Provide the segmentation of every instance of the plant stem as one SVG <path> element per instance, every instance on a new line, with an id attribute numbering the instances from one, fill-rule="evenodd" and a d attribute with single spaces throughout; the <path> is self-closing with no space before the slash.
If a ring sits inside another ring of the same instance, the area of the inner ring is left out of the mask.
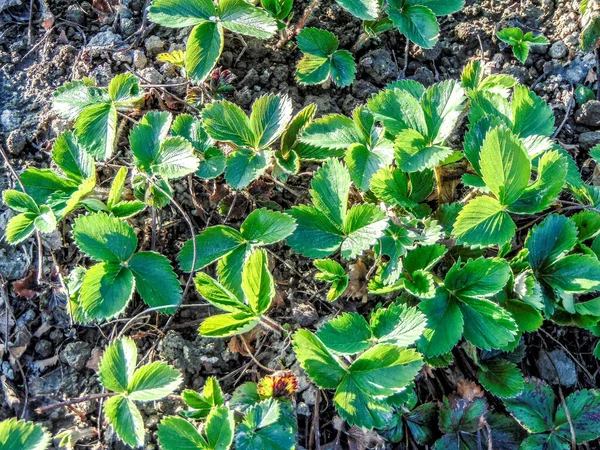
<path id="1" fill-rule="evenodd" d="M 595 48 L 596 66 L 597 86 L 597 100 L 600 100 L 600 46 Z"/>
<path id="2" fill-rule="evenodd" d="M 296 29 L 296 34 L 299 34 L 301 30 L 302 30 L 312 11 L 316 6 L 318 4 L 318 0 L 312 0 L 305 12 Z"/>
<path id="3" fill-rule="evenodd" d="M 276 322 L 272 319 L 265 315 L 264 315 L 260 317 L 260 321 L 262 325 L 263 325 L 267 328 L 275 332 L 284 336 L 287 336 L 289 333 L 284 329 Z"/>
<path id="4" fill-rule="evenodd" d="M 436 166 L 434 169 L 438 198 L 438 204 L 440 205 L 444 203 L 443 199 L 442 198 L 443 189 L 442 184 L 442 170 L 441 166 Z"/>
<path id="5" fill-rule="evenodd" d="M 68 406 L 89 401 L 95 400 L 102 399 L 116 395 L 111 392 L 106 392 L 108 393 L 91 394 L 61 402 L 56 403 L 49 405 L 43 406 L 36 409 L 37 414 L 42 414 L 54 409 L 61 407 Z"/>
<path id="6" fill-rule="evenodd" d="M 361 45 L 367 41 L 370 37 L 367 33 L 362 33 L 358 40 L 357 41 L 351 49 L 352 53 L 355 53 L 359 49 Z"/>

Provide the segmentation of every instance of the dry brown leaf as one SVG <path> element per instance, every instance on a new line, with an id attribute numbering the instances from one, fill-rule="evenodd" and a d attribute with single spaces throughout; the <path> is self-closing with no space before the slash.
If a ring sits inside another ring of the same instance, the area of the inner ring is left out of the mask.
<path id="1" fill-rule="evenodd" d="M 91 355 L 87 363 L 86 362 L 86 367 L 96 372 L 98 372 L 98 370 L 99 364 L 103 354 L 103 349 L 96 347 L 91 351 Z"/>
<path id="2" fill-rule="evenodd" d="M 345 290 L 345 294 L 348 298 L 355 299 L 360 299 L 364 302 L 367 302 L 368 292 L 368 284 L 366 279 L 367 269 L 365 265 L 361 259 L 358 259 L 356 263 L 349 265 L 349 281 L 347 289 Z"/>
<path id="3" fill-rule="evenodd" d="M 349 445 L 350 449 L 357 450 L 366 450 L 380 446 L 384 445 L 385 443 L 382 437 L 378 435 L 375 431 L 363 429 L 358 427 L 354 425 L 347 431 Z"/>
<path id="4" fill-rule="evenodd" d="M 7 380 L 6 376 L 2 375 L 0 378 L 0 385 L 5 398 L 7 405 L 15 410 L 20 408 L 21 400 L 16 390 L 12 384 Z"/>
<path id="5" fill-rule="evenodd" d="M 18 295 L 25 298 L 31 299 L 37 296 L 39 294 L 35 289 L 39 287 L 37 281 L 37 270 L 31 269 L 27 276 L 22 279 L 13 282 L 12 285 L 14 292 Z"/>
<path id="6" fill-rule="evenodd" d="M 457 385 L 457 394 L 462 398 L 467 400 L 472 401 L 476 398 L 484 398 L 484 391 L 480 386 L 473 382 L 469 380 L 464 379 L 459 381 Z"/>
<path id="7" fill-rule="evenodd" d="M 233 336 L 229 341 L 227 345 L 228 349 L 233 353 L 237 353 L 241 355 L 247 357 L 251 355 L 246 349 L 238 336 Z M 249 344 L 247 344 L 248 348 L 251 352 L 255 349 Z"/>
<path id="8" fill-rule="evenodd" d="M 58 355 L 42 360 L 34 361 L 31 365 L 32 369 L 33 369 L 39 372 L 43 372 L 45 370 L 50 367 L 52 367 L 57 364 L 59 359 Z"/>

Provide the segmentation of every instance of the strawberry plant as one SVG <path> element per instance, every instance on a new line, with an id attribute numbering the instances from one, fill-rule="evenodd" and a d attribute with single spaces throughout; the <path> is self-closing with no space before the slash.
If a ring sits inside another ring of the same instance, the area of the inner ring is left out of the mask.
<path id="1" fill-rule="evenodd" d="M 600 410 L 600 393 L 595 390 L 585 390 L 577 391 L 570 395 L 557 407 L 554 392 L 545 382 L 537 379 L 527 379 L 524 388 L 518 395 L 503 401 L 506 408 L 530 435 L 523 442 L 521 448 L 545 448 L 549 450 L 561 450 L 570 448 L 573 441 L 580 444 L 599 438 L 599 432 L 596 426 L 596 418 Z"/>
<path id="2" fill-rule="evenodd" d="M 369 248 L 383 233 L 388 224 L 385 213 L 374 204 L 361 204 L 348 209 L 348 200 L 351 184 L 350 173 L 337 159 L 329 159 L 315 174 L 312 181 L 311 194 L 313 205 L 305 205 L 295 206 L 289 211 L 290 215 L 296 219 L 297 226 L 293 232 L 287 239 L 287 243 L 297 252 L 312 258 L 321 258 L 329 256 L 341 248 L 341 253 L 344 258 L 354 258 Z"/>
<path id="3" fill-rule="evenodd" d="M 96 87 L 95 80 L 87 78 L 65 84 L 54 93 L 54 99 L 53 108 L 63 117 L 70 120 L 75 120 L 74 132 L 81 146 L 95 159 L 103 161 L 109 159 L 113 154 L 117 130 L 118 112 L 133 109 L 141 103 L 145 94 L 139 85 L 138 79 L 130 74 L 119 74 L 113 78 L 106 89 Z"/>
<path id="4" fill-rule="evenodd" d="M 78 217 L 73 224 L 73 237 L 78 247 L 88 256 L 99 262 L 87 270 L 83 277 L 76 302 L 80 308 L 80 312 L 87 320 L 106 320 L 117 316 L 125 310 L 135 290 L 139 293 L 144 302 L 152 307 L 159 308 L 162 313 L 173 313 L 181 300 L 182 288 L 167 258 L 155 252 L 149 251 L 136 251 L 138 240 L 132 226 L 115 217 L 99 212 Z"/>
<path id="5" fill-rule="evenodd" d="M 194 258 L 194 244 L 191 240 L 186 242 L 178 256 L 181 269 L 187 272 L 197 271 L 218 260 L 217 272 L 221 283 L 230 291 L 243 298 L 242 283 L 242 269 L 249 256 L 258 248 L 278 242 L 289 236 L 294 230 L 296 226 L 293 218 L 286 214 L 261 208 L 250 213 L 238 231 L 230 227 L 221 225 L 207 228 L 200 233 L 195 239 L 196 254 Z"/>
<path id="6" fill-rule="evenodd" d="M 268 262 L 265 250 L 256 250 L 248 257 L 243 266 L 241 277 L 241 285 L 236 287 L 235 292 L 241 291 L 242 296 L 236 294 L 225 285 L 202 272 L 198 273 L 194 280 L 197 289 L 201 296 L 214 306 L 226 312 L 225 313 L 209 317 L 203 321 L 199 329 L 199 333 L 204 336 L 217 337 L 227 337 L 248 332 L 261 322 L 265 323 L 263 316 L 269 309 L 275 294 L 274 280 L 268 269 Z"/>
<path id="7" fill-rule="evenodd" d="M 349 86 L 355 79 L 356 66 L 352 54 L 346 50 L 338 50 L 339 41 L 335 35 L 328 31 L 315 28 L 306 28 L 301 31 L 297 38 L 297 44 L 304 55 L 298 64 L 296 72 L 296 78 L 301 84 L 312 85 L 320 84 L 330 79 L 337 85 L 341 87 Z"/>
<path id="8" fill-rule="evenodd" d="M 202 119 L 204 127 L 209 136 L 216 141 L 230 143 L 239 148 L 229 154 L 227 158 L 227 167 L 225 171 L 225 180 L 235 189 L 243 189 L 263 174 L 269 165 L 273 154 L 271 146 L 284 132 L 292 117 L 292 104 L 287 96 L 273 95 L 265 95 L 256 100 L 249 118 L 240 107 L 228 101 L 220 101 L 212 103 L 206 106 L 202 113 Z"/>
<path id="9" fill-rule="evenodd" d="M 196 83 L 202 83 L 210 73 L 216 64 L 221 54 L 224 43 L 224 30 L 262 39 L 269 39 L 277 29 L 276 21 L 264 11 L 242 0 L 221 0 L 216 4 L 209 0 L 154 0 L 149 8 L 148 15 L 150 20 L 160 25 L 173 28 L 181 28 L 194 26 L 188 38 L 184 57 L 186 74 Z"/>
<path id="10" fill-rule="evenodd" d="M 172 393 L 181 384 L 182 378 L 178 370 L 161 361 L 150 363 L 137 368 L 137 347 L 132 339 L 126 337 L 115 341 L 106 347 L 99 365 L 98 376 L 103 387 L 114 394 L 104 403 L 104 411 L 109 423 L 114 429 L 121 440 L 132 447 L 139 447 L 143 445 L 145 434 L 143 420 L 139 410 L 134 402 L 142 402 L 155 401 L 163 398 Z"/>
<path id="11" fill-rule="evenodd" d="M 12 418 L 0 422 L 0 449 L 5 450 L 44 450 L 50 447 L 51 436 L 44 428 L 29 421 L 19 420 Z"/>
<path id="12" fill-rule="evenodd" d="M 507 28 L 502 30 L 497 33 L 497 37 L 503 42 L 509 45 L 512 49 L 514 55 L 523 65 L 527 59 L 531 47 L 536 46 L 549 45 L 548 39 L 543 36 L 534 36 L 532 32 L 525 33 L 519 28 L 514 27 L 512 28 Z"/>
<path id="13" fill-rule="evenodd" d="M 334 301 L 342 295 L 348 286 L 349 278 L 344 269 L 338 262 L 330 259 L 322 259 L 318 260 L 314 260 L 313 264 L 319 271 L 315 276 L 315 278 L 332 284 L 328 292 L 327 297 L 328 301 Z"/>
<path id="14" fill-rule="evenodd" d="M 393 305 L 388 308 L 376 310 L 369 323 L 357 313 L 346 313 L 327 322 L 315 334 L 307 330 L 301 330 L 295 333 L 293 340 L 296 355 L 302 366 L 315 384 L 324 389 L 335 389 L 334 404 L 341 417 L 349 423 L 368 428 L 382 428 L 391 415 L 392 407 L 389 402 L 389 398 L 404 390 L 418 372 L 422 365 L 421 355 L 413 349 L 408 349 L 420 336 L 425 326 L 425 317 L 414 308 L 406 308 L 400 305 Z M 346 355 L 357 355 L 352 361 Z"/>

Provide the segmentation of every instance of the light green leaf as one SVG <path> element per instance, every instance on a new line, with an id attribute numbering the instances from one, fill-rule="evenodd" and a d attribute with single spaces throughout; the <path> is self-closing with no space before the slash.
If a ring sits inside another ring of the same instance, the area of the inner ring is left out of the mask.
<path id="1" fill-rule="evenodd" d="M 32 213 L 35 215 L 39 214 L 40 210 L 38 206 L 32 197 L 25 193 L 15 190 L 7 190 L 9 189 L 3 191 L 2 196 L 4 203 L 12 209 L 19 212 L 24 213 Z"/>
<path id="2" fill-rule="evenodd" d="M 128 263 L 128 266 L 133 274 L 135 280 L 136 288 L 144 302 L 151 307 L 172 306 L 169 308 L 165 308 L 158 311 L 165 314 L 172 314 L 175 310 L 177 306 L 182 300 L 182 289 L 179 281 L 168 259 L 164 256 L 158 253 L 149 251 L 135 253 Z"/>
<path id="3" fill-rule="evenodd" d="M 497 293 L 505 287 L 511 275 L 511 270 L 506 260 L 499 258 L 481 258 L 470 260 L 462 266 L 458 263 L 453 265 L 447 273 L 444 282 L 445 287 L 454 295 L 460 299 L 467 297 L 489 297 Z"/>
<path id="4" fill-rule="evenodd" d="M 242 273 L 245 262 L 252 252 L 254 248 L 249 244 L 245 244 L 240 246 L 230 253 L 218 261 L 217 268 L 217 272 L 220 283 L 227 289 L 239 298 L 244 298 L 244 294 L 242 288 Z"/>
<path id="5" fill-rule="evenodd" d="M 427 134 L 427 125 L 423 109 L 419 101 L 408 91 L 396 88 L 383 90 L 369 99 L 367 104 L 374 117 L 382 123 L 388 133 L 395 136 L 404 130 L 409 129 L 419 132 L 422 136 Z"/>
<path id="6" fill-rule="evenodd" d="M 182 381 L 182 377 L 180 372 L 166 363 L 161 361 L 155 361 L 141 367 L 135 371 L 130 381 L 128 388 L 128 397 L 133 400 L 140 401 L 149 401 L 158 400 L 170 394 L 179 387 Z"/>
<path id="7" fill-rule="evenodd" d="M 59 113 L 64 118 L 70 120 L 74 120 L 87 108 L 93 105 L 104 104 L 110 102 L 110 98 L 105 90 L 95 87 L 95 80 L 88 78 L 84 79 L 66 83 L 57 89 L 53 95 L 53 109 Z"/>
<path id="8" fill-rule="evenodd" d="M 217 16 L 217 12 L 213 2 L 209 0 L 154 0 L 151 5 L 148 11 L 148 17 L 151 21 L 167 27 L 178 28 L 186 27 L 196 25 Z"/>
<path id="9" fill-rule="evenodd" d="M 98 371 L 98 375 L 102 386 L 111 391 L 115 392 L 124 393 L 128 393 L 128 387 L 133 376 L 137 363 L 137 348 L 135 342 L 130 337 L 125 337 L 114 341 L 108 345 L 105 349 L 99 364 Z"/>
<path id="10" fill-rule="evenodd" d="M 513 100 L 511 104 L 513 125 L 512 130 L 515 134 L 522 138 L 535 135 L 551 136 L 554 131 L 555 118 L 551 107 L 540 97 L 532 91 L 523 85 L 518 84 L 514 88 Z"/>
<path id="11" fill-rule="evenodd" d="M 269 245 L 283 240 L 293 232 L 295 228 L 295 223 L 293 218 L 286 214 L 274 211 L 270 211 L 265 208 L 261 208 L 249 214 L 241 226 L 240 230 L 241 234 L 246 240 L 252 244 Z"/>
<path id="12" fill-rule="evenodd" d="M 251 312 L 244 302 L 217 281 L 212 278 L 205 273 L 201 272 L 196 275 L 194 281 L 197 289 L 201 296 L 208 301 L 214 306 L 224 311 L 234 313 L 242 311 L 249 313 Z"/>
<path id="13" fill-rule="evenodd" d="M 436 84 L 426 90 L 422 98 L 421 102 L 427 125 L 428 134 L 427 136 L 431 143 L 439 144 L 444 143 L 455 129 L 457 125 L 458 120 L 463 112 L 466 99 L 464 90 L 458 82 L 452 80 L 448 80 Z"/>
<path id="14" fill-rule="evenodd" d="M 173 122 L 171 133 L 175 136 L 180 136 L 189 141 L 197 152 L 203 153 L 213 146 L 214 141 L 207 133 L 201 121 L 188 114 L 179 114 Z"/>
<path id="15" fill-rule="evenodd" d="M 322 272 L 315 274 L 315 278 L 321 280 L 331 283 L 331 287 L 327 294 L 327 298 L 331 303 L 341 296 L 348 286 L 349 278 L 342 266 L 334 260 L 326 259 L 319 260 L 314 260 L 313 265 Z"/>
<path id="16" fill-rule="evenodd" d="M 263 149 L 268 147 L 281 136 L 292 117 L 292 103 L 288 96 L 273 95 L 272 94 L 259 97 L 253 104 L 250 119 L 250 126 L 255 138 L 253 148 L 258 149 Z"/>
<path id="17" fill-rule="evenodd" d="M 419 46 L 426 49 L 433 48 L 437 42 L 439 34 L 439 26 L 435 15 L 432 10 L 425 6 L 418 5 L 416 6 L 404 6 L 400 0 L 392 0 L 389 3 L 386 11 L 395 26 L 404 35 L 410 40 Z"/>
<path id="18" fill-rule="evenodd" d="M 243 236 L 237 231 L 229 227 L 222 225 L 217 225 L 206 229 L 196 236 L 195 240 L 196 246 L 196 260 L 194 265 L 193 243 L 190 239 L 185 243 L 177 257 L 182 271 L 189 272 L 199 270 L 205 267 L 218 259 L 228 255 L 246 242 Z"/>
<path id="19" fill-rule="evenodd" d="M 492 197 L 482 196 L 472 200 L 466 205 L 462 209 L 459 213 L 453 229 L 453 233 L 456 238 L 458 243 L 468 245 L 474 247 L 485 247 L 495 245 L 502 246 L 511 240 L 515 233 L 516 226 L 512 219 L 499 202 Z"/>
<path id="20" fill-rule="evenodd" d="M 210 337 L 216 337 L 223 338 L 246 333 L 254 328 L 259 323 L 259 319 L 252 314 L 242 313 L 229 313 L 227 314 L 221 314 L 209 317 L 203 321 L 198 330 L 201 336 Z"/>
<path id="21" fill-rule="evenodd" d="M 369 190 L 372 177 L 379 170 L 392 163 L 394 156 L 394 151 L 392 143 L 386 140 L 379 145 L 370 150 L 364 145 L 360 144 L 354 144 L 349 147 L 345 157 L 345 161 L 352 179 L 357 187 L 363 191 Z"/>
<path id="22" fill-rule="evenodd" d="M 226 407 L 214 407 L 207 417 L 204 432 L 205 432 L 209 447 L 212 450 L 228 450 L 233 442 L 235 422 L 234 419 L 234 412 Z"/>
<path id="23" fill-rule="evenodd" d="M 37 216 L 37 213 L 21 213 L 11 218 L 6 226 L 5 237 L 9 243 L 14 245 L 21 242 L 29 237 L 34 232 L 35 228 L 34 222 Z"/>
<path id="24" fill-rule="evenodd" d="M 168 416 L 163 419 L 158 425 L 157 435 L 160 446 L 163 450 L 204 450 L 208 448 L 208 444 L 204 438 L 194 426 L 186 420 L 180 417 Z"/>
<path id="25" fill-rule="evenodd" d="M 109 423 L 114 429 L 121 440 L 133 447 L 141 447 L 144 443 L 144 426 L 142 417 L 140 412 L 133 402 L 129 399 L 121 395 L 117 395 L 108 399 L 104 404 L 104 411 Z"/>
<path id="26" fill-rule="evenodd" d="M 327 57 L 316 56 L 308 54 L 306 55 L 299 61 L 296 72 L 296 78 L 300 84 L 309 85 L 314 85 L 324 83 L 330 75 L 331 67 L 331 59 Z"/>
<path id="27" fill-rule="evenodd" d="M 194 27 L 188 38 L 185 55 L 185 68 L 186 72 L 196 84 L 204 81 L 216 64 L 221 54 L 224 44 L 223 27 L 218 23 L 206 21 L 199 24 Z"/>
<path id="28" fill-rule="evenodd" d="M 80 295 L 80 301 L 86 315 L 91 319 L 102 320 L 113 318 L 123 312 L 134 291 L 135 281 L 131 270 L 116 263 L 108 262 L 103 262 L 93 266 L 87 271 L 82 283 Z"/>
<path id="29" fill-rule="evenodd" d="M 47 206 L 44 205 L 40 207 L 40 212 L 34 220 L 34 224 L 36 229 L 43 233 L 49 233 L 55 230 L 57 224 L 57 220 L 52 210 Z"/>
<path id="30" fill-rule="evenodd" d="M 346 369 L 342 366 L 335 356 L 329 351 L 316 335 L 307 330 L 299 330 L 294 335 L 292 340 L 296 356 L 302 367 L 310 377 L 315 384 L 324 389 L 333 389 L 337 388 L 346 373 Z"/>
<path id="31" fill-rule="evenodd" d="M 113 182 L 110 189 L 106 203 L 107 208 L 110 210 L 119 203 L 121 198 L 124 186 L 128 171 L 126 167 L 121 167 L 117 173 L 114 177 Z"/>
<path id="32" fill-rule="evenodd" d="M 78 183 L 87 178 L 95 177 L 95 173 L 94 162 L 90 155 L 80 146 L 74 134 L 70 130 L 62 133 L 57 137 L 52 150 L 52 158 L 63 171 L 68 178 Z"/>
<path id="33" fill-rule="evenodd" d="M 268 310 L 275 295 L 274 280 L 268 268 L 268 259 L 265 250 L 260 249 L 253 252 L 248 258 L 245 263 L 242 275 L 242 288 L 247 300 L 249 306 L 256 315 L 260 315 L 264 313 Z"/>
<path id="34" fill-rule="evenodd" d="M 209 135 L 215 140 L 225 142 L 230 142 L 239 147 L 245 147 L 252 148 L 255 141 L 254 133 L 249 119 L 240 107 L 228 101 L 220 101 L 206 105 L 203 111 L 202 116 L 204 126 Z"/>
<path id="35" fill-rule="evenodd" d="M 174 137 L 168 139 L 161 143 L 160 150 L 152 162 L 151 169 L 152 173 L 166 179 L 180 178 L 194 172 L 198 169 L 200 163 L 199 159 L 195 156 L 193 148 L 189 142 L 183 138 L 179 137 Z"/>
<path id="36" fill-rule="evenodd" d="M 542 275 L 544 280 L 554 288 L 569 293 L 586 293 L 595 291 L 600 288 L 600 262 L 595 256 L 585 255 L 571 255 L 556 261 L 546 268 Z"/>
<path id="37" fill-rule="evenodd" d="M 145 114 L 139 122 L 132 128 L 129 139 L 132 152 L 134 155 L 135 164 L 143 171 L 152 175 L 152 166 L 159 155 L 161 148 L 161 144 L 167 137 L 172 120 L 171 114 L 166 111 L 152 111 Z"/>
<path id="38" fill-rule="evenodd" d="M 393 304 L 386 308 L 377 309 L 370 319 L 370 326 L 374 335 L 378 343 L 386 343 L 395 345 L 399 347 L 406 347 L 413 344 L 422 335 L 427 323 L 426 318 L 418 309 L 398 304 Z"/>
<path id="39" fill-rule="evenodd" d="M 510 397 L 516 395 L 521 392 L 524 386 L 524 381 L 523 376 L 515 364 L 502 359 L 496 359 L 483 363 L 483 370 L 478 372 L 478 378 L 483 387 L 498 397 Z"/>
<path id="40" fill-rule="evenodd" d="M 436 167 L 442 161 L 452 154 L 452 148 L 436 145 L 429 145 L 427 140 L 422 134 L 415 130 L 411 129 L 406 129 L 397 134 L 395 142 L 395 155 L 399 168 L 407 172 L 414 172 Z"/>
<path id="41" fill-rule="evenodd" d="M 46 450 L 49 446 L 51 442 L 51 436 L 45 428 L 32 422 L 11 418 L 0 422 L 0 448 L 3 450 Z"/>
<path id="42" fill-rule="evenodd" d="M 310 192 L 315 207 L 324 213 L 330 221 L 341 229 L 343 225 L 346 216 L 349 190 L 351 185 L 351 179 L 348 171 L 337 159 L 330 159 L 315 173 L 311 184 L 312 188 Z"/>
<path id="43" fill-rule="evenodd" d="M 333 151 L 340 150 L 340 152 L 335 152 L 335 156 L 342 156 L 345 150 L 355 143 L 360 143 L 364 142 L 364 138 L 352 119 L 348 117 L 338 114 L 331 114 L 318 118 L 313 122 L 301 133 L 300 138 L 301 142 L 314 146 L 328 149 Z"/>
<path id="44" fill-rule="evenodd" d="M 114 141 L 116 136 L 117 116 L 117 111 L 115 106 L 111 103 L 93 105 L 85 109 L 78 117 L 75 123 L 74 129 L 79 142 L 88 153 L 97 160 L 104 161 L 111 157 L 113 153 Z"/>
<path id="45" fill-rule="evenodd" d="M 336 0 L 338 4 L 350 12 L 354 16 L 362 20 L 373 20 L 377 18 L 379 14 L 379 2 L 372 0 Z"/>
<path id="46" fill-rule="evenodd" d="M 269 39 L 277 30 L 277 25 L 274 19 L 269 16 L 265 11 L 254 6 L 242 0 L 220 0 L 218 4 L 218 15 L 223 27 L 233 32 L 262 39 Z"/>
<path id="47" fill-rule="evenodd" d="M 328 349 L 341 354 L 356 354 L 366 349 L 369 345 L 369 341 L 372 335 L 369 325 L 365 319 L 357 313 L 345 313 L 331 320 L 327 321 L 315 334 Z"/>
<path id="48" fill-rule="evenodd" d="M 100 261 L 105 261 L 114 263 L 125 262 L 131 257 L 137 246 L 138 241 L 133 228 L 128 224 L 116 218 L 109 216 L 102 212 L 98 213 L 90 214 L 76 218 L 73 226 L 73 237 L 78 247 L 90 257 Z"/>
<path id="49" fill-rule="evenodd" d="M 297 37 L 297 42 L 298 46 L 303 53 L 324 58 L 331 56 L 337 49 L 339 45 L 339 41 L 335 35 L 329 31 L 317 28 L 312 28 L 303 28 Z"/>
<path id="50" fill-rule="evenodd" d="M 390 406 L 384 402 L 377 399 L 361 390 L 352 376 L 345 376 L 335 393 L 334 402 L 338 414 L 348 423 L 369 429 L 374 428 L 384 428 L 389 422 L 392 416 L 392 410 Z"/>
<path id="51" fill-rule="evenodd" d="M 502 205 L 509 205 L 518 199 L 528 185 L 531 172 L 530 161 L 522 144 L 510 130 L 501 128 L 496 128 L 487 133 L 480 155 L 481 174 L 486 185 L 496 196 Z"/>
<path id="52" fill-rule="evenodd" d="M 459 305 L 461 311 L 464 319 L 464 323 L 469 325 L 464 328 L 464 335 L 467 340 L 477 347 L 485 350 L 489 350 L 493 348 L 503 348 L 509 343 L 514 341 L 518 330 L 516 324 L 509 313 L 497 304 L 489 300 L 472 298 L 461 298 Z"/>
<path id="53" fill-rule="evenodd" d="M 370 204 L 360 204 L 352 208 L 348 213 L 344 222 L 343 230 L 346 237 L 343 242 L 341 248 L 342 256 L 346 258 L 354 258 L 375 244 L 376 240 L 382 236 L 384 231 L 388 225 L 386 214 L 378 206 Z"/>
<path id="54" fill-rule="evenodd" d="M 140 88 L 138 78 L 130 73 L 121 73 L 123 74 L 118 74 L 109 82 L 108 91 L 109 96 L 117 108 L 131 108 L 138 102 L 144 98 L 145 94 L 144 90 Z"/>
<path id="55" fill-rule="evenodd" d="M 311 258 L 320 258 L 329 256 L 337 250 L 344 240 L 341 230 L 323 213 L 318 209 L 312 206 L 306 205 L 293 206 L 289 213 L 296 220 L 297 226 L 293 233 L 286 240 L 287 244 L 296 252 Z"/>

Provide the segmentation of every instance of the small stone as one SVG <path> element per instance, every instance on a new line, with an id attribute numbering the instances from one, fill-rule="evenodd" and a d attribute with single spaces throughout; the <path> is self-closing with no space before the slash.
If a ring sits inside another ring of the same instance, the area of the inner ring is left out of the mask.
<path id="1" fill-rule="evenodd" d="M 164 41 L 160 38 L 155 35 L 149 37 L 145 42 L 145 47 L 149 56 L 155 56 L 165 51 L 166 45 Z"/>
<path id="2" fill-rule="evenodd" d="M 568 55 L 569 51 L 567 45 L 561 40 L 560 40 L 551 45 L 551 46 L 548 52 L 550 57 L 554 59 L 562 59 L 566 57 Z"/>
<path id="3" fill-rule="evenodd" d="M 99 85 L 106 85 L 109 83 L 113 76 L 110 63 L 105 63 L 100 65 L 99 65 L 94 68 L 91 73 L 92 77 L 96 80 Z"/>
<path id="4" fill-rule="evenodd" d="M 0 123 L 4 129 L 4 130 L 9 131 L 16 130 L 20 125 L 20 117 L 17 111 L 7 109 L 2 111 L 0 115 Z"/>
<path id="5" fill-rule="evenodd" d="M 372 77 L 375 82 L 380 83 L 384 83 L 398 77 L 398 68 L 391 55 L 390 52 L 384 49 L 378 49 L 368 53 L 359 60 L 359 68 Z"/>
<path id="6" fill-rule="evenodd" d="M 128 18 L 122 17 L 120 21 L 120 28 L 123 35 L 127 37 L 128 36 L 132 35 L 136 30 L 135 22 L 130 18 Z"/>
<path id="7" fill-rule="evenodd" d="M 85 25 L 86 20 L 86 16 L 84 11 L 82 10 L 80 6 L 76 4 L 71 4 L 68 8 L 65 16 L 67 20 L 76 23 L 80 25 Z"/>
<path id="8" fill-rule="evenodd" d="M 133 54 L 132 50 L 127 52 L 113 52 L 112 56 L 114 61 L 121 62 L 128 64 L 132 64 L 133 60 Z"/>
<path id="9" fill-rule="evenodd" d="M 369 97 L 379 91 L 377 87 L 371 83 L 363 79 L 359 79 L 354 82 L 351 87 L 353 95 L 357 98 L 363 100 Z"/>
<path id="10" fill-rule="evenodd" d="M 570 63 L 566 69 L 565 77 L 574 84 L 579 84 L 583 81 L 595 64 L 595 59 L 594 52 L 591 52 L 582 56 L 578 56 L 572 61 Z"/>
<path id="11" fill-rule="evenodd" d="M 160 84 L 164 82 L 164 77 L 156 68 L 152 67 L 148 67 L 140 71 L 141 77 L 149 83 L 152 84 Z"/>
<path id="12" fill-rule="evenodd" d="M 415 72 L 413 76 L 409 77 L 409 79 L 416 81 L 422 84 L 427 87 L 433 85 L 435 81 L 434 75 L 432 71 L 425 67 L 419 67 Z"/>
<path id="13" fill-rule="evenodd" d="M 41 339 L 36 343 L 35 348 L 35 352 L 41 356 L 42 358 L 46 358 L 50 357 L 53 353 L 53 345 L 50 341 L 43 339 Z"/>
<path id="14" fill-rule="evenodd" d="M 577 112 L 575 116 L 575 121 L 580 124 L 591 127 L 600 127 L 600 101 L 594 100 L 590 100 L 583 105 Z"/>
<path id="15" fill-rule="evenodd" d="M 299 402 L 296 407 L 296 414 L 299 415 L 306 417 L 310 417 L 311 415 L 311 411 L 309 407 L 306 403 L 302 402 Z"/>
<path id="16" fill-rule="evenodd" d="M 91 346 L 87 343 L 82 341 L 78 341 L 67 344 L 64 349 L 60 354 L 60 360 L 71 367 L 76 370 L 83 370 L 91 355 Z"/>
<path id="17" fill-rule="evenodd" d="M 587 151 L 596 145 L 600 143 L 600 132 L 596 131 L 590 132 L 581 133 L 579 137 L 579 144 L 582 150 Z"/>
<path id="18" fill-rule="evenodd" d="M 140 70 L 145 68 L 147 64 L 147 60 L 146 56 L 143 51 L 139 50 L 134 50 L 133 55 L 133 63 L 135 68 Z"/>
<path id="19" fill-rule="evenodd" d="M 578 378 L 575 363 L 566 355 L 564 351 L 557 349 L 549 353 L 542 351 L 539 352 L 539 357 L 536 363 L 541 377 L 550 383 L 555 384 L 560 384 L 566 387 L 571 387 L 577 384 Z"/>
<path id="20" fill-rule="evenodd" d="M 318 313 L 315 308 L 311 305 L 307 303 L 301 303 L 293 305 L 292 312 L 293 318 L 299 325 L 303 327 L 307 327 L 312 325 L 316 323 L 319 319 Z"/>
<path id="21" fill-rule="evenodd" d="M 6 142 L 8 149 L 11 154 L 16 155 L 20 154 L 25 147 L 26 141 L 26 137 L 22 130 L 18 129 L 12 131 L 9 135 Z"/>
<path id="22" fill-rule="evenodd" d="M 122 42 L 121 36 L 116 34 L 109 30 L 101 32 L 93 36 L 89 41 L 87 45 L 88 48 L 108 48 L 120 43 Z"/>

